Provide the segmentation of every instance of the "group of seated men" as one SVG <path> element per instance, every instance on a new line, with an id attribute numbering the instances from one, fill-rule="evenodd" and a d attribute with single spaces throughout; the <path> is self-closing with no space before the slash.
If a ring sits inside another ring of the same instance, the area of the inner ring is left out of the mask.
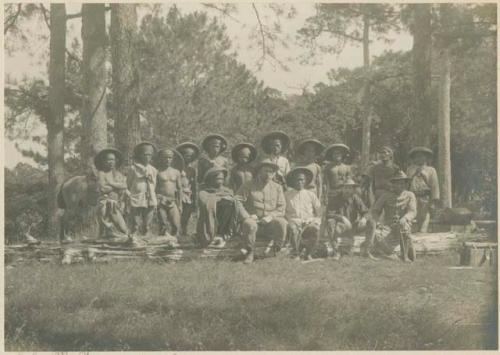
<path id="1" fill-rule="evenodd" d="M 150 234 L 152 221 L 157 214 L 160 235 L 169 234 L 176 237 L 188 234 L 188 224 L 193 212 L 197 211 L 196 232 L 193 239 L 202 247 L 223 247 L 226 241 L 232 237 L 241 239 L 241 259 L 246 263 L 253 263 L 256 237 L 261 236 L 270 240 L 265 252 L 269 255 L 279 255 L 286 244 L 290 243 L 295 259 L 310 259 L 321 236 L 326 240 L 328 255 L 337 260 L 341 257 L 338 240 L 363 234 L 367 237 L 361 247 L 361 255 L 376 260 L 380 257 L 397 259 L 393 251 L 398 244 L 401 248 L 400 258 L 404 261 L 413 261 L 415 256 L 410 237 L 413 222 L 417 231 L 426 231 L 432 206 L 440 199 L 436 170 L 427 164 L 434 153 L 426 147 L 416 147 L 409 152 L 412 163 L 405 174 L 393 161 L 393 151 L 388 147 L 382 147 L 378 153 L 379 159 L 363 172 L 356 174 L 353 166 L 346 164 L 351 150 L 346 145 L 338 143 L 327 148 L 316 139 L 304 139 L 296 145 L 293 164 L 287 158 L 291 143 L 289 136 L 279 130 L 264 136 L 260 143 L 261 153 L 252 143 L 239 143 L 231 149 L 232 165 L 222 154 L 227 150 L 227 140 L 220 134 L 211 134 L 202 139 L 201 148 L 193 142 L 185 142 L 174 148 L 157 149 L 153 143 L 141 142 L 133 149 L 133 162 L 124 175 L 120 171 L 123 154 L 112 148 L 101 150 L 94 159 L 98 178 L 101 231 L 107 236 L 126 235 L 132 239 Z"/>

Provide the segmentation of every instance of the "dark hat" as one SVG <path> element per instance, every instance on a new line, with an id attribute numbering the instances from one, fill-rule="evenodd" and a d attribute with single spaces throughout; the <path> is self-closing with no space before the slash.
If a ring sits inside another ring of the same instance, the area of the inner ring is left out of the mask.
<path id="1" fill-rule="evenodd" d="M 194 160 L 195 160 L 199 157 L 200 153 L 200 149 L 198 145 L 194 143 L 186 141 L 178 145 L 177 145 L 175 149 L 179 152 L 184 149 L 186 148 L 190 148 L 194 150 Z"/>
<path id="2" fill-rule="evenodd" d="M 329 146 L 326 150 L 324 154 L 326 160 L 331 160 L 330 157 L 333 151 L 336 150 L 340 150 L 343 152 L 344 156 L 348 155 L 350 153 L 350 149 L 347 145 L 340 143 L 336 143 L 338 144 L 333 144 Z"/>
<path id="3" fill-rule="evenodd" d="M 359 186 L 359 184 L 355 182 L 352 178 L 348 178 L 344 183 L 340 184 L 341 187 L 346 186 L 350 186 L 355 187 Z"/>
<path id="4" fill-rule="evenodd" d="M 137 156 L 138 153 L 140 148 L 143 146 L 149 145 L 149 146 L 153 147 L 154 153 L 156 153 L 157 149 L 157 147 L 152 143 L 148 141 L 142 141 L 135 146 L 133 150 L 134 157 Z"/>
<path id="5" fill-rule="evenodd" d="M 325 147 L 319 140 L 315 139 L 304 139 L 298 144 L 296 149 L 298 153 L 301 153 L 303 151 L 306 144 L 310 144 L 314 145 L 316 151 L 316 155 L 320 155 L 325 149 Z"/>
<path id="6" fill-rule="evenodd" d="M 203 179 L 204 183 L 207 183 L 208 179 L 213 175 L 217 174 L 217 173 L 221 172 L 224 174 L 224 178 L 225 180 L 228 174 L 228 170 L 226 168 L 218 166 L 213 166 L 205 172 Z"/>
<path id="7" fill-rule="evenodd" d="M 116 159 L 116 167 L 120 167 L 122 165 L 123 161 L 123 157 L 121 152 L 116 149 L 112 148 L 105 148 L 100 151 L 95 155 L 94 160 L 94 164 L 97 170 L 102 170 L 102 165 L 104 156 L 108 153 L 113 153 Z"/>
<path id="8" fill-rule="evenodd" d="M 255 168 L 255 171 L 259 171 L 263 166 L 267 166 L 271 167 L 276 171 L 280 170 L 279 169 L 279 166 L 275 163 L 271 161 L 272 160 L 265 158 L 267 159 L 263 159 L 258 162 Z"/>
<path id="9" fill-rule="evenodd" d="M 313 172 L 309 169 L 305 167 L 294 167 L 286 176 L 286 184 L 289 186 L 293 186 L 293 180 L 297 174 L 301 173 L 305 174 L 306 178 L 306 186 L 310 185 L 312 181 L 314 176 Z"/>
<path id="10" fill-rule="evenodd" d="M 267 134 L 262 138 L 261 142 L 261 146 L 264 151 L 265 152 L 269 154 L 268 144 L 270 140 L 275 139 L 279 139 L 282 143 L 282 151 L 285 152 L 289 149 L 291 141 L 290 137 L 285 133 L 281 131 L 274 131 Z"/>
<path id="11" fill-rule="evenodd" d="M 393 181 L 398 181 L 403 180 L 408 181 L 411 179 L 401 170 L 397 171 L 390 179 L 391 183 Z"/>
<path id="12" fill-rule="evenodd" d="M 257 155 L 257 151 L 255 146 L 253 144 L 244 142 L 246 143 L 240 143 L 236 145 L 235 145 L 231 151 L 231 156 L 234 162 L 235 160 L 236 162 L 237 154 L 241 149 L 246 148 L 250 149 L 251 153 L 249 162 L 251 162 L 255 160 Z"/>
<path id="13" fill-rule="evenodd" d="M 169 150 L 173 152 L 174 153 L 174 157 L 172 163 L 172 167 L 176 168 L 178 170 L 183 170 L 185 165 L 184 160 L 182 156 L 176 149 L 170 148 L 161 148 L 163 149 L 159 150 L 154 160 L 154 164 L 156 168 L 158 168 L 160 164 L 161 160 L 161 157 L 163 153 Z"/>
<path id="14" fill-rule="evenodd" d="M 203 150 L 207 151 L 207 146 L 208 142 L 212 139 L 217 139 L 221 141 L 221 149 L 220 153 L 221 153 L 227 149 L 227 141 L 225 137 L 219 134 L 208 134 L 203 140 L 201 145 L 203 149 Z"/>
<path id="15" fill-rule="evenodd" d="M 408 154 L 410 158 L 414 156 L 417 153 L 422 153 L 426 154 L 431 157 L 433 156 L 433 151 L 427 147 L 419 146 L 411 149 Z"/>

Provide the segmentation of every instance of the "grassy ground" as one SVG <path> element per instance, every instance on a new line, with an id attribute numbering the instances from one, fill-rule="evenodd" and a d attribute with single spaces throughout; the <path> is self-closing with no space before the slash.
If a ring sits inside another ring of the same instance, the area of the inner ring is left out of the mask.
<path id="1" fill-rule="evenodd" d="M 496 349 L 497 321 L 497 301 L 496 272 L 487 267 L 470 270 L 451 270 L 446 267 L 458 263 L 458 255 L 420 258 L 413 266 L 389 261 L 374 262 L 357 257 L 346 258 L 338 262 L 326 261 L 303 264 L 287 259 L 266 259 L 248 266 L 230 262 L 198 261 L 173 265 L 124 262 L 105 265 L 78 265 L 63 267 L 56 265 L 23 265 L 6 271 L 6 301 L 5 307 L 6 351 L 60 350 L 351 350 L 414 349 Z"/>

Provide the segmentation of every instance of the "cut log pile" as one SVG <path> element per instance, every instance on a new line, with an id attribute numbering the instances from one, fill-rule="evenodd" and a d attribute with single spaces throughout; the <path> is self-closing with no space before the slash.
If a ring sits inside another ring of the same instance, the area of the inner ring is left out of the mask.
<path id="1" fill-rule="evenodd" d="M 187 261 L 197 259 L 234 259 L 240 255 L 239 240 L 229 240 L 223 248 L 217 248 L 209 247 L 204 249 L 198 248 L 192 243 L 187 241 L 176 244 L 172 237 L 157 237 L 146 240 L 145 244 L 140 246 L 128 245 L 125 241 L 97 240 L 85 240 L 81 242 L 61 245 L 57 242 L 46 242 L 36 245 L 5 245 L 5 264 L 15 264 L 30 260 L 68 264 L 83 262 L 105 262 L 125 260 L 148 260 L 162 262 L 168 262 Z M 418 233 L 413 235 L 414 245 L 417 253 L 421 255 L 430 254 L 439 254 L 451 250 L 458 250 L 461 246 L 455 234 L 449 233 Z M 361 243 L 365 240 L 364 236 L 356 236 L 352 239 L 342 238 L 339 244 L 342 251 L 350 247 L 353 254 L 359 254 Z M 268 244 L 267 240 L 256 240 L 256 257 L 263 255 L 265 249 Z M 327 251 L 324 243 L 320 240 L 316 256 L 325 257 Z"/>

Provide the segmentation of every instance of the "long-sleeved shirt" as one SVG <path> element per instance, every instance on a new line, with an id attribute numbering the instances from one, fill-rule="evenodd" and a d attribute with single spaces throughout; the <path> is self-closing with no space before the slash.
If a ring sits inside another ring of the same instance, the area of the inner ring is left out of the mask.
<path id="1" fill-rule="evenodd" d="M 417 207 L 416 198 L 413 192 L 404 190 L 399 196 L 393 192 L 386 192 L 375 202 L 370 211 L 371 215 L 376 218 L 378 218 L 383 210 L 385 215 L 385 224 L 390 224 L 394 222 L 396 217 L 399 219 L 403 217 L 410 223 L 415 219 L 417 212 Z"/>
<path id="2" fill-rule="evenodd" d="M 211 168 L 215 166 L 217 166 L 228 169 L 228 164 L 229 166 L 228 159 L 225 157 L 220 155 L 216 157 L 212 160 L 208 155 L 204 154 L 198 161 L 198 167 L 197 171 L 198 175 L 198 182 L 203 184 L 204 180 L 204 176 L 207 171 Z"/>
<path id="3" fill-rule="evenodd" d="M 290 221 L 295 221 L 299 223 L 315 221 L 319 223 L 321 214 L 321 205 L 319 200 L 314 191 L 304 189 L 300 190 L 290 189 L 285 192 L 286 207 L 285 214 L 286 219 Z"/>
<path id="4" fill-rule="evenodd" d="M 157 206 L 157 200 L 155 191 L 157 178 L 157 170 L 151 165 L 145 166 L 136 162 L 129 167 L 127 175 L 127 185 L 130 192 L 130 201 L 132 207 L 150 207 Z"/>
<path id="5" fill-rule="evenodd" d="M 239 187 L 241 188 L 236 193 L 237 198 L 241 201 L 245 211 L 243 211 L 243 219 L 255 214 L 260 218 L 268 216 L 275 217 L 284 217 L 286 204 L 282 186 L 274 181 L 263 183 L 255 179 Z"/>
<path id="6" fill-rule="evenodd" d="M 408 167 L 407 172 L 408 177 L 411 179 L 410 184 L 410 191 L 414 192 L 416 196 L 424 194 L 429 194 L 431 199 L 435 199 L 436 200 L 440 198 L 440 194 L 438 178 L 437 173 L 434 167 L 425 165 L 421 166 L 412 165 Z"/>
<path id="7" fill-rule="evenodd" d="M 320 165 L 314 162 L 310 163 L 300 163 L 300 162 L 293 166 L 295 167 L 303 167 L 307 168 L 313 172 L 313 178 L 311 182 L 307 187 L 310 190 L 312 190 L 316 192 L 317 197 L 321 200 L 322 196 L 323 179 L 322 176 L 322 169 Z"/>

